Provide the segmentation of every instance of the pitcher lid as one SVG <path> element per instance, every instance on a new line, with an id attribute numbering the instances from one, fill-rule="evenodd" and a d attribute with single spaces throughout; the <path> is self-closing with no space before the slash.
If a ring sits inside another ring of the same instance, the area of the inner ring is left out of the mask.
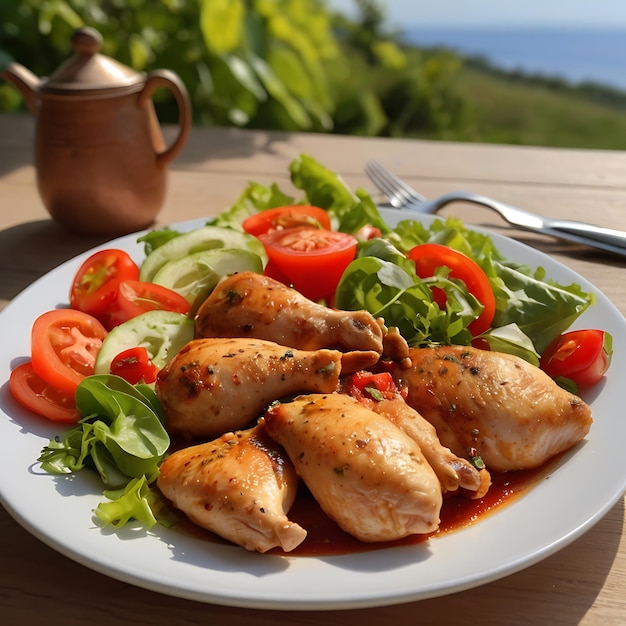
<path id="1" fill-rule="evenodd" d="M 88 27 L 82 27 L 74 31 L 71 41 L 74 54 L 69 58 L 41 84 L 41 90 L 54 93 L 134 88 L 145 81 L 145 76 L 111 58 L 99 53 L 103 42 L 101 34 L 95 29 Z"/>

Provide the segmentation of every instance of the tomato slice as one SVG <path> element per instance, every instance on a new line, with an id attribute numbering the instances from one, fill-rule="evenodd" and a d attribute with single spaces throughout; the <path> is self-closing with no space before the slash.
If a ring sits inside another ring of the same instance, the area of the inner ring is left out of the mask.
<path id="1" fill-rule="evenodd" d="M 605 331 L 594 329 L 568 331 L 556 338 L 547 348 L 541 358 L 540 367 L 552 378 L 567 378 L 571 380 L 579 387 L 588 387 L 597 383 L 605 374 L 610 364 L 612 356 L 612 336 Z"/>
<path id="2" fill-rule="evenodd" d="M 479 335 L 488 330 L 491 325 L 496 309 L 495 297 L 488 277 L 479 265 L 464 254 L 441 244 L 429 243 L 416 246 L 409 251 L 407 256 L 415 262 L 417 276 L 424 278 L 432 277 L 438 267 L 447 267 L 450 271 L 449 276 L 460 280 L 464 282 L 469 292 L 483 305 L 483 309 L 479 317 L 468 325 L 469 330 L 474 336 Z M 435 293 L 436 302 L 441 306 L 442 294 Z"/>
<path id="3" fill-rule="evenodd" d="M 284 230 L 274 230 L 260 236 L 273 267 L 288 278 L 291 284 L 306 297 L 315 301 L 332 296 L 345 269 L 354 258 L 358 242 L 351 234 L 305 227 Z"/>
<path id="4" fill-rule="evenodd" d="M 264 269 L 263 274 L 288 286 L 292 286 L 292 283 L 289 277 L 286 276 L 283 272 L 279 270 L 275 263 L 271 260 L 269 260 Z"/>
<path id="5" fill-rule="evenodd" d="M 391 374 L 387 372 L 374 373 L 367 371 L 358 371 L 350 376 L 347 382 L 348 393 L 354 397 L 364 397 L 375 400 L 392 399 L 397 396 L 399 392 L 393 379 Z"/>
<path id="6" fill-rule="evenodd" d="M 123 378 L 128 382 L 134 385 L 140 382 L 148 383 L 153 383 L 156 379 L 159 369 L 151 360 L 148 352 L 145 347 L 138 346 L 127 349 L 123 351 L 112 359 L 110 369 L 111 373 Z"/>
<path id="7" fill-rule="evenodd" d="M 292 205 L 267 209 L 254 214 L 247 218 L 242 224 L 243 230 L 257 237 L 273 230 L 282 230 L 303 226 L 330 230 L 330 219 L 328 213 L 323 209 L 309 205 Z"/>
<path id="8" fill-rule="evenodd" d="M 110 302 L 106 313 L 101 320 L 106 329 L 110 329 L 135 317 L 152 310 L 162 310 L 188 314 L 191 306 L 185 297 L 168 288 L 154 283 L 135 280 L 123 280 L 116 286 L 115 296 Z"/>
<path id="9" fill-rule="evenodd" d="M 71 309 L 55 309 L 40 315 L 34 322 L 31 332 L 31 359 L 34 372 L 50 385 L 65 393 L 73 393 L 80 382 L 87 376 L 93 374 L 95 359 L 107 331 L 97 319 L 83 312 Z"/>
<path id="10" fill-rule="evenodd" d="M 73 279 L 70 291 L 70 304 L 72 308 L 85 312 L 98 318 L 105 312 L 116 291 L 110 287 L 117 284 L 122 280 L 137 280 L 139 276 L 139 268 L 127 252 L 119 249 L 107 249 L 96 252 L 86 259 L 76 273 Z"/>
<path id="11" fill-rule="evenodd" d="M 11 371 L 9 382 L 9 387 L 13 396 L 21 405 L 37 414 L 54 421 L 66 423 L 76 423 L 80 417 L 75 404 L 74 394 L 60 391 L 46 382 L 34 372 L 32 364 L 29 360 Z"/>

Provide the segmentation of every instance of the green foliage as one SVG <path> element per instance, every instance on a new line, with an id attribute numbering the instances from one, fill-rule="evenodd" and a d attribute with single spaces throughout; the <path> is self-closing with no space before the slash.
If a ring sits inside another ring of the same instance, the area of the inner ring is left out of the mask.
<path id="1" fill-rule="evenodd" d="M 105 44 L 102 52 L 138 70 L 148 71 L 162 66 L 178 73 L 190 92 L 197 123 L 327 130 L 331 124 L 332 103 L 322 63 L 333 60 L 338 53 L 330 23 L 330 17 L 319 0 L 164 0 L 157 3 L 141 0 L 4 0 L 0 9 L 0 48 L 5 62 L 12 57 L 39 75 L 49 75 L 71 52 L 69 43 L 72 31 L 83 24 L 92 26 L 102 33 Z M 175 118 L 175 108 L 173 102 L 160 108 L 168 120 Z"/>
<path id="2" fill-rule="evenodd" d="M 420 49 L 402 44 L 401 33 L 387 30 L 382 0 L 355 0 L 358 15 L 354 20 L 329 11 L 326 0 L 68 0 L 0 0 L 0 68 L 15 59 L 40 76 L 50 75 L 71 53 L 70 40 L 74 28 L 88 24 L 103 33 L 104 53 L 142 72 L 167 67 L 179 75 L 190 92 L 195 124 L 350 134 L 571 147 L 622 149 L 626 146 L 626 93 L 597 84 L 570 85 L 560 78 L 499 70 L 480 57 L 464 58 L 444 49 Z M 163 122 L 175 122 L 178 114 L 175 100 L 165 90 L 157 92 L 157 111 Z M 3 82 L 0 86 L 0 112 L 25 108 L 15 88 Z"/>
<path id="3" fill-rule="evenodd" d="M 41 76 L 47 76 L 71 54 L 70 40 L 73 29 L 86 24 L 100 31 L 104 39 L 103 53 L 140 71 L 169 67 L 181 77 L 190 93 L 196 124 L 341 133 L 399 135 L 407 131 L 434 128 L 437 133 L 459 118 L 460 101 L 451 92 L 449 75 L 454 72 L 453 64 L 415 60 L 399 47 L 396 34 L 383 31 L 384 12 L 376 0 L 357 0 L 361 18 L 354 22 L 329 12 L 325 0 L 163 0 L 155 3 L 148 0 L 3 0 L 0 6 L 0 66 L 14 59 Z M 157 109 L 163 121 L 175 121 L 178 112 L 170 94 L 158 94 Z M 13 110 L 23 105 L 13 88 L 4 84 L 0 86 L 0 110 Z"/>
<path id="4" fill-rule="evenodd" d="M 539 77 L 508 76 L 500 72 L 475 67 L 470 64 L 461 69 L 457 79 L 457 86 L 471 104 L 471 122 L 457 136 L 457 140 L 526 145 L 604 149 L 624 149 L 626 145 L 626 94 L 588 85 L 573 86 L 561 81 Z"/>
<path id="5" fill-rule="evenodd" d="M 463 129 L 467 122 L 468 106 L 456 87 L 455 79 L 461 67 L 460 57 L 445 51 L 426 51 L 399 45 L 400 33 L 385 30 L 384 12 L 377 0 L 357 0 L 360 14 L 355 22 L 339 16 L 336 21 L 336 28 L 347 63 L 329 68 L 332 83 L 336 89 L 335 131 L 347 134 L 379 135 L 400 137 L 407 136 L 418 136 L 423 133 L 442 139 Z"/>

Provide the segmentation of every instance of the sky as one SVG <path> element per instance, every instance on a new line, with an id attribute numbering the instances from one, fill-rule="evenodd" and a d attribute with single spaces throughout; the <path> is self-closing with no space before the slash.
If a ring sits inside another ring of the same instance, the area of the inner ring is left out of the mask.
<path id="1" fill-rule="evenodd" d="M 396 27 L 405 27 L 410 25 L 463 26 L 467 27 L 488 26 L 522 26 L 529 25 L 560 26 L 613 27 L 626 26 L 626 0 L 380 0 L 382 5 L 386 7 L 388 25 Z M 350 15 L 355 13 L 356 0 L 328 0 L 330 6 Z"/>

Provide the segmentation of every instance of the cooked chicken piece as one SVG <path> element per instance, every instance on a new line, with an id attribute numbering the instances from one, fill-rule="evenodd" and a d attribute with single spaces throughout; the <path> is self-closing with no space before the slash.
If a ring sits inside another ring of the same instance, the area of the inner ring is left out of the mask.
<path id="1" fill-rule="evenodd" d="M 378 400 L 361 395 L 355 397 L 361 403 L 377 413 L 386 417 L 418 444 L 424 456 L 437 475 L 444 493 L 458 492 L 476 499 L 485 496 L 492 482 L 488 470 L 475 468 L 467 459 L 459 457 L 448 448 L 442 445 L 438 437 L 434 426 L 419 414 L 416 410 L 409 406 L 401 395 L 397 394 L 385 394 L 387 397 Z"/>
<path id="2" fill-rule="evenodd" d="M 186 438 L 219 436 L 225 432 L 245 427 L 262 414 L 272 401 L 295 394 L 307 392 L 332 392 L 337 388 L 341 367 L 342 353 L 334 350 L 302 351 L 278 345 L 272 342 L 253 339 L 218 339 L 195 339 L 183 347 L 164 369 L 159 372 L 155 386 L 155 390 L 163 406 L 165 417 L 165 426 L 170 433 Z"/>
<path id="3" fill-rule="evenodd" d="M 282 448 L 270 439 L 261 425 L 248 430 L 227 433 L 214 441 L 182 449 L 168 456 L 161 465 L 157 484 L 163 494 L 196 524 L 250 550 L 265 552 L 277 546 L 289 553 L 304 540 L 307 533 L 303 528 L 289 520 L 286 515 L 293 503 L 297 491 L 298 478 L 289 459 Z"/>
<path id="4" fill-rule="evenodd" d="M 537 467 L 558 453 L 568 449 L 586 436 L 592 423 L 590 407 L 580 398 L 562 389 L 540 369 L 515 356 L 460 346 L 443 346 L 410 349 L 411 369 L 392 368 L 392 373 L 397 385 L 408 389 L 407 402 L 434 425 L 441 442 L 459 456 L 479 454 L 490 471 L 506 471 Z"/>
<path id="5" fill-rule="evenodd" d="M 296 470 L 326 514 L 345 531 L 364 542 L 388 541 L 414 534 L 430 533 L 438 528 L 442 497 L 439 481 L 417 444 L 386 418 L 375 413 L 345 394 L 311 394 L 287 403 L 273 405 L 262 419 L 270 436 L 285 448 Z"/>
<path id="6" fill-rule="evenodd" d="M 397 327 L 391 327 L 387 329 L 384 325 L 383 317 L 377 319 L 383 330 L 383 357 L 388 360 L 394 361 L 402 367 L 410 367 L 411 363 L 409 357 L 409 346 Z"/>
<path id="7" fill-rule="evenodd" d="M 343 351 L 373 351 L 381 355 L 383 348 L 383 331 L 380 324 L 367 311 L 342 311 L 329 308 L 311 301 L 298 292 L 271 278 L 251 272 L 243 272 L 225 278 L 199 308 L 195 321 L 195 337 L 247 337 L 270 340 L 282 345 L 305 350 L 331 348 Z"/>

